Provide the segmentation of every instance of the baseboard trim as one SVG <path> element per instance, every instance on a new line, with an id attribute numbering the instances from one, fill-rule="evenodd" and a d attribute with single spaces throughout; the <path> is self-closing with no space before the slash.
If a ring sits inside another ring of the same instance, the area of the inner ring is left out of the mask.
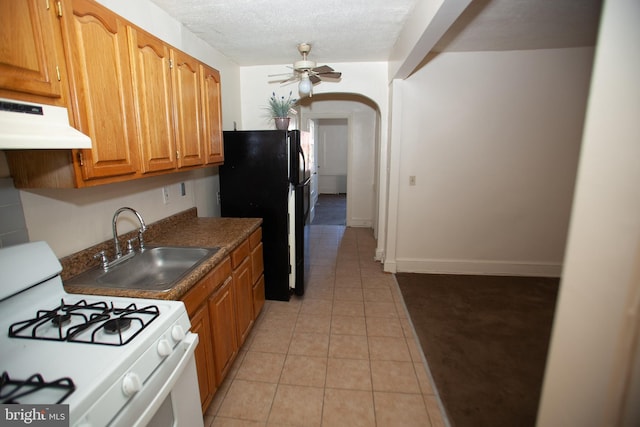
<path id="1" fill-rule="evenodd" d="M 392 273 L 396 273 L 397 271 L 397 265 L 395 261 L 391 261 L 386 259 L 385 260 L 383 264 L 383 271 L 385 272 Z"/>
<path id="2" fill-rule="evenodd" d="M 492 275 L 517 276 L 550 277 L 560 277 L 562 272 L 562 264 L 546 263 L 498 261 L 466 260 L 402 259 L 396 259 L 395 263 L 385 262 L 385 271 L 396 272 L 446 274 Z"/>
<path id="3" fill-rule="evenodd" d="M 372 228 L 373 224 L 372 220 L 368 219 L 351 218 L 350 220 L 348 217 L 347 222 L 347 226 L 351 227 L 364 228 Z"/>

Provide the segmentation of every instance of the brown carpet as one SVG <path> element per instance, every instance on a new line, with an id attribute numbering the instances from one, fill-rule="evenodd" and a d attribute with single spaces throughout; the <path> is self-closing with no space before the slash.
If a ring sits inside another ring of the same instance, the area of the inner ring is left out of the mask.
<path id="1" fill-rule="evenodd" d="M 527 427 L 535 424 L 558 288 L 559 279 L 522 277 L 443 275 L 399 273 L 396 277 L 441 399 L 452 427 Z"/>

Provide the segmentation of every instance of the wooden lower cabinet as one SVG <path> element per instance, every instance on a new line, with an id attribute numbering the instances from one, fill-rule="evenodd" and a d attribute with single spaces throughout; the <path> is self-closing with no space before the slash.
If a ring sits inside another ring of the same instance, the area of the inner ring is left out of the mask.
<path id="1" fill-rule="evenodd" d="M 250 244 L 248 239 L 243 242 L 232 252 L 231 257 L 234 285 L 236 292 L 237 328 L 237 334 L 239 345 L 243 344 L 253 324 L 254 316 L 252 290 L 252 279 L 250 259 Z"/>
<path id="2" fill-rule="evenodd" d="M 223 261 L 195 285 L 189 291 L 182 299 L 184 303 L 192 325 L 191 331 L 199 334 L 199 342 L 195 352 L 196 366 L 198 377 L 202 409 L 203 413 L 211 402 L 220 382 L 216 374 L 219 370 L 217 363 L 220 358 L 216 353 L 225 349 L 221 345 L 217 347 L 214 338 L 217 334 L 217 329 L 230 325 L 235 325 L 234 312 L 229 313 L 227 318 L 220 317 L 220 311 L 211 312 L 216 308 L 215 304 L 211 304 L 211 300 L 216 297 L 225 286 L 229 287 L 231 280 L 231 271 L 230 262 L 228 258 Z"/>
<path id="3" fill-rule="evenodd" d="M 195 352 L 196 366 L 198 377 L 202 409 L 203 414 L 210 404 L 216 391 L 228 373 L 238 353 L 239 348 L 243 344 L 264 304 L 264 277 L 262 273 L 262 254 L 261 229 L 257 229 L 249 238 L 244 241 L 226 258 L 186 293 L 182 300 L 186 307 L 191 323 L 191 331 L 199 335 L 199 343 Z"/>
<path id="4" fill-rule="evenodd" d="M 210 323 L 210 314 L 207 305 L 202 305 L 190 319 L 191 323 L 191 331 L 198 334 L 199 338 L 199 343 L 195 351 L 195 358 L 198 375 L 199 388 L 203 413 L 211 401 L 217 388 L 213 352 L 211 324 Z"/>
<path id="5" fill-rule="evenodd" d="M 265 286 L 264 275 L 260 275 L 259 279 L 256 282 L 253 286 L 253 293 L 252 291 L 253 298 L 253 302 L 254 312 L 259 314 L 263 307 L 265 302 Z"/>
<path id="6" fill-rule="evenodd" d="M 262 235 L 261 228 L 259 228 L 253 232 L 249 238 L 250 247 L 251 253 L 250 257 L 251 263 L 253 310 L 256 318 L 264 306 L 265 300 L 264 264 L 263 253 L 263 244 L 261 240 Z"/>
<path id="7" fill-rule="evenodd" d="M 215 371 L 217 384 L 221 383 L 231 367 L 232 363 L 235 359 L 239 347 L 236 335 L 235 323 L 235 317 L 234 288 L 231 277 L 215 293 L 208 301 L 210 315 L 212 326 L 213 343 L 214 349 Z"/>

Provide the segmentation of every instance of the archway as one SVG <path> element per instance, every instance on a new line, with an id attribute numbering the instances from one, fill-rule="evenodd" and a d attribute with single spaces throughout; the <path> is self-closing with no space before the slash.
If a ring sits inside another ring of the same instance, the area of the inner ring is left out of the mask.
<path id="1" fill-rule="evenodd" d="M 380 150 L 380 112 L 377 104 L 367 97 L 357 94 L 335 93 L 325 93 L 301 100 L 299 125 L 301 130 L 310 131 L 318 141 L 318 128 L 325 123 L 345 123 L 346 135 L 346 176 L 333 173 L 333 186 L 346 190 L 347 207 L 346 212 L 346 225 L 356 227 L 369 227 L 374 229 L 374 234 L 377 234 L 377 229 L 379 190 L 378 186 Z M 314 159 L 319 159 L 317 150 Z M 343 179 L 344 183 L 339 182 Z"/>

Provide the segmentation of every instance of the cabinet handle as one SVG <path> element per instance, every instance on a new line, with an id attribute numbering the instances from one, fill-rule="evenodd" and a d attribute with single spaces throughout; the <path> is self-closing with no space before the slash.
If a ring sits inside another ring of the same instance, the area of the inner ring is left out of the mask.
<path id="1" fill-rule="evenodd" d="M 57 9 L 57 13 L 58 17 L 62 17 L 63 15 L 62 10 L 62 6 L 60 1 L 57 1 L 56 3 Z"/>
<path id="2" fill-rule="evenodd" d="M 57 79 L 59 81 L 61 81 L 61 77 L 60 70 L 58 65 L 56 65 L 56 69 Z"/>

